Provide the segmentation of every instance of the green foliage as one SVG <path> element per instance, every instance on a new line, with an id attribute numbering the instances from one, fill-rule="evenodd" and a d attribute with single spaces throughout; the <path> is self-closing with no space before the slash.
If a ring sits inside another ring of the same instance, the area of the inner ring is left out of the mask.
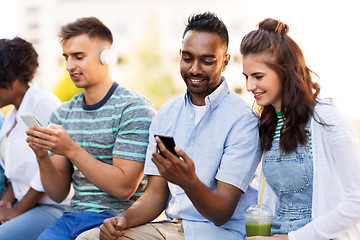
<path id="1" fill-rule="evenodd" d="M 134 53 L 129 56 L 126 61 L 131 69 L 134 69 L 133 74 L 126 82 L 126 85 L 130 88 L 145 96 L 154 104 L 157 109 L 162 105 L 172 99 L 176 93 L 172 76 L 164 67 L 162 56 L 158 53 L 162 52 L 158 48 L 158 43 L 159 43 L 157 31 L 151 27 L 148 27 L 144 35 L 135 47 Z M 149 18 L 147 22 L 147 26 L 156 26 L 156 24 L 150 24 L 154 19 Z"/>

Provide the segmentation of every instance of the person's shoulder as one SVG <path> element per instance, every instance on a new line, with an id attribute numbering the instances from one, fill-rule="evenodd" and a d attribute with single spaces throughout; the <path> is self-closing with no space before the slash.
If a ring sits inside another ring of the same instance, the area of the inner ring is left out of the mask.
<path id="1" fill-rule="evenodd" d="M 115 90 L 113 94 L 107 102 L 106 105 L 110 105 L 114 112 L 125 114 L 125 112 L 128 116 L 135 117 L 152 117 L 156 114 L 156 110 L 153 104 L 145 97 L 136 92 L 131 90 L 124 87 L 118 86 Z"/>
<path id="2" fill-rule="evenodd" d="M 59 98 L 53 93 L 47 90 L 41 89 L 37 87 L 32 87 L 31 91 L 31 97 L 30 101 L 31 101 L 33 105 L 36 102 L 52 102 L 56 103 L 60 105 L 61 102 Z"/>
<path id="3" fill-rule="evenodd" d="M 51 122 L 59 124 L 70 117 L 74 117 L 69 114 L 72 112 L 76 112 L 83 111 L 82 106 L 82 94 L 80 93 L 75 95 L 71 98 L 71 99 L 62 103 L 61 104 L 58 108 L 54 110 L 52 115 L 51 118 Z"/>
<path id="4" fill-rule="evenodd" d="M 316 123 L 326 124 L 323 126 L 328 126 L 327 130 L 328 129 L 332 129 L 337 126 L 342 125 L 351 125 L 350 121 L 345 114 L 338 105 L 336 100 L 334 99 L 320 99 L 316 101 L 316 103 L 314 111 L 314 118 Z"/>
<path id="5" fill-rule="evenodd" d="M 316 102 L 314 112 L 315 117 L 317 116 L 319 117 L 326 122 L 326 120 L 329 121 L 333 122 L 335 119 L 335 121 L 340 118 L 338 117 L 343 117 L 344 115 L 343 113 L 338 106 L 336 101 L 335 99 L 328 98 L 324 99 L 320 99 L 316 100 Z"/>
<path id="6" fill-rule="evenodd" d="M 118 101 L 119 99 L 122 101 L 126 102 L 130 105 L 148 105 L 152 107 L 153 107 L 153 104 L 144 96 L 136 92 L 125 87 L 118 86 L 115 90 L 113 95 L 111 97 L 114 101 Z"/>
<path id="7" fill-rule="evenodd" d="M 71 100 L 66 101 L 65 100 L 62 104 L 62 106 L 72 106 L 77 104 L 81 104 L 83 96 L 82 97 L 82 93 L 80 93 L 75 95 L 70 99 Z"/>
<path id="8" fill-rule="evenodd" d="M 71 109 L 75 107 L 81 107 L 82 95 L 81 93 L 74 95 L 70 100 L 62 102 L 60 106 L 58 107 L 57 111 L 64 111 L 68 112 Z"/>
<path id="9" fill-rule="evenodd" d="M 334 137 L 334 139 L 343 139 L 347 136 L 357 140 L 357 136 L 355 128 L 353 124 L 347 116 L 337 104 L 337 101 L 334 99 L 322 99 L 318 100 L 315 107 L 314 116 L 315 121 L 314 122 L 316 129 L 319 125 L 319 129 L 323 129 L 327 132 L 333 133 L 339 137 Z"/>
<path id="10" fill-rule="evenodd" d="M 167 114 L 171 114 L 171 112 L 178 112 L 181 106 L 185 104 L 184 95 L 179 95 L 181 96 L 177 96 L 172 100 L 164 104 L 159 108 L 158 113 L 159 114 L 165 113 Z"/>
<path id="11" fill-rule="evenodd" d="M 229 94 L 229 101 L 236 103 L 241 107 L 246 108 L 250 108 L 249 104 L 241 97 L 239 95 L 232 91 L 230 91 Z"/>
<path id="12" fill-rule="evenodd" d="M 230 92 L 229 96 L 227 100 L 224 104 L 226 104 L 226 108 L 230 110 L 232 113 L 237 114 L 242 117 L 255 117 L 253 109 L 251 109 L 250 105 L 241 97 L 237 94 L 234 92 L 230 91 Z"/>
<path id="13" fill-rule="evenodd" d="M 56 95 L 51 92 L 47 90 L 41 89 L 36 85 L 32 85 L 28 90 L 25 95 L 21 104 L 21 111 L 26 111 L 35 114 L 40 121 L 45 121 L 45 117 L 46 118 L 61 105 L 61 101 L 60 100 Z"/>
<path id="14" fill-rule="evenodd" d="M 316 99 L 315 102 L 315 109 L 318 111 L 328 111 L 326 110 L 337 108 L 337 103 L 335 99 L 331 98 L 323 98 L 321 99 Z"/>
<path id="15" fill-rule="evenodd" d="M 133 100 L 142 99 L 146 99 L 145 97 L 134 91 L 122 86 L 118 86 L 115 90 L 112 96 L 112 97 L 119 98 L 125 98 L 131 101 Z"/>

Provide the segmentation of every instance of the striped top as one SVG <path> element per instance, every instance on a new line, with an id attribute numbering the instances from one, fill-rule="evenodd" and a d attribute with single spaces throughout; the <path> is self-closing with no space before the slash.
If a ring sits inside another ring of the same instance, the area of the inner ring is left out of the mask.
<path id="1" fill-rule="evenodd" d="M 281 129 L 284 123 L 284 117 L 281 112 L 276 112 L 278 119 L 278 120 L 275 132 L 273 139 L 273 140 L 278 139 L 280 139 Z"/>
<path id="2" fill-rule="evenodd" d="M 62 125 L 73 140 L 99 161 L 109 164 L 113 163 L 113 158 L 119 158 L 142 162 L 145 162 L 146 151 L 148 143 L 149 134 L 148 130 L 155 112 L 153 105 L 147 100 L 141 96 L 125 88 L 119 87 L 115 82 L 105 97 L 98 103 L 94 105 L 87 105 L 84 101 L 82 93 L 75 96 L 69 101 L 62 104 L 53 114 L 50 120 L 51 123 Z M 126 209 L 143 193 L 146 181 L 142 181 L 137 191 L 129 201 L 121 201 L 114 197 L 100 190 L 94 185 L 74 166 L 74 172 L 72 176 L 72 181 L 75 193 L 71 201 L 69 212 L 91 212 L 98 213 L 107 211 L 113 214 L 117 214 Z"/>
<path id="3" fill-rule="evenodd" d="M 273 139 L 273 140 L 277 139 L 278 140 L 280 139 L 281 131 L 282 126 L 283 128 L 284 120 L 285 120 L 284 117 L 281 112 L 277 112 L 276 110 L 277 118 L 278 116 L 278 121 L 275 132 Z M 310 149 L 312 155 L 312 149 L 311 132 L 309 131 L 307 132 L 308 136 L 308 142 Z"/>

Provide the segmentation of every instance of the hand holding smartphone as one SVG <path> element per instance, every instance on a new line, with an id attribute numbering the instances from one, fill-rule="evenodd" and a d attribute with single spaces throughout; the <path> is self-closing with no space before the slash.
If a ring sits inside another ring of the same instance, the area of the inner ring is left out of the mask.
<path id="1" fill-rule="evenodd" d="M 169 136 L 159 135 L 154 135 L 155 138 L 156 136 L 160 138 L 160 139 L 164 144 L 167 149 L 173 154 L 178 157 L 179 157 L 177 153 L 176 153 L 174 149 L 175 145 L 175 143 L 173 137 Z M 164 157 L 165 157 L 161 152 L 159 149 L 161 155 Z"/>
<path id="2" fill-rule="evenodd" d="M 24 114 L 20 114 L 20 117 L 29 128 L 36 126 L 41 126 L 39 127 L 43 126 L 41 124 L 35 116 L 34 114 L 30 113 L 22 113 Z"/>

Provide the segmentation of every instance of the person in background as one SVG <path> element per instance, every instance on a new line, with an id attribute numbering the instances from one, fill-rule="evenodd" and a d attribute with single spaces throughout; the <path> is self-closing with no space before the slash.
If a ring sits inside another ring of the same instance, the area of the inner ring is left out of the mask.
<path id="1" fill-rule="evenodd" d="M 4 116 L 2 112 L 0 112 L 0 130 L 3 123 L 5 117 Z"/>
<path id="2" fill-rule="evenodd" d="M 0 198 L 1 198 L 5 189 L 6 181 L 5 175 L 4 174 L 4 170 L 2 166 L 1 165 L 0 163 Z M 2 112 L 0 112 L 0 129 L 1 131 L 1 127 L 3 123 L 5 117 L 4 116 Z"/>
<path id="3" fill-rule="evenodd" d="M 0 39 L 0 108 L 12 104 L 14 106 L 7 114 L 0 132 L 0 163 L 3 168 L 7 182 L 4 193 L 0 200 L 0 236 L 13 240 L 24 239 L 36 239 L 40 233 L 62 215 L 64 209 L 69 203 L 69 198 L 58 204 L 51 200 L 45 193 L 40 179 L 39 170 L 35 155 L 26 142 L 27 135 L 26 134 L 27 127 L 20 117 L 22 113 L 33 113 L 43 125 L 47 125 L 52 113 L 61 103 L 59 99 L 53 94 L 47 91 L 42 90 L 35 84 L 30 85 L 35 75 L 38 65 L 38 55 L 32 45 L 32 44 L 19 37 L 12 39 Z"/>
<path id="4" fill-rule="evenodd" d="M 242 215 L 247 206 L 256 203 L 257 191 L 249 185 L 253 179 L 254 173 L 260 160 L 259 142 L 257 120 L 247 103 L 229 89 L 226 80 L 222 75 L 231 57 L 227 54 L 228 44 L 228 34 L 226 26 L 215 14 L 207 12 L 190 16 L 183 37 L 182 47 L 180 51 L 180 73 L 187 86 L 186 93 L 160 108 L 150 127 L 150 137 L 144 173 L 149 177 L 148 186 L 143 196 L 128 209 L 117 216 L 105 220 L 102 226 L 82 234 L 76 239 L 205 239 L 245 239 L 245 225 Z M 176 144 L 175 151 L 178 156 L 172 154 L 158 137 L 154 138 L 155 134 L 173 136 Z M 163 222 L 151 222 L 165 209 L 168 220 Z M 163 155 L 158 152 L 157 147 Z"/>
<path id="5" fill-rule="evenodd" d="M 263 153 L 262 170 L 267 182 L 265 186 L 263 203 L 269 206 L 273 209 L 274 216 L 272 222 L 272 237 L 250 237 L 246 239 L 284 239 L 297 240 L 360 239 L 360 183 L 359 179 L 360 165 L 360 149 L 356 133 L 352 125 L 339 110 L 332 99 L 318 99 L 320 89 L 319 85 L 312 80 L 313 73 L 307 66 L 300 47 L 288 35 L 289 27 L 285 23 L 269 18 L 258 23 L 258 30 L 252 31 L 245 36 L 241 42 L 240 51 L 243 57 L 243 72 L 245 76 L 247 90 L 253 93 L 256 102 L 259 107 L 259 131 Z"/>
<path id="6" fill-rule="evenodd" d="M 111 217 L 128 208 L 143 192 L 145 185 L 142 181 L 144 164 L 149 135 L 149 127 L 155 112 L 153 105 L 145 98 L 134 92 L 118 85 L 110 76 L 108 62 L 109 58 L 103 55 L 110 50 L 113 40 L 111 31 L 98 19 L 94 17 L 85 17 L 76 20 L 63 26 L 59 35 L 66 64 L 66 68 L 75 86 L 83 89 L 82 93 L 74 96 L 71 100 L 62 104 L 53 114 L 51 118 L 51 124 L 47 127 L 36 127 L 28 130 L 28 142 L 36 154 L 45 190 L 53 200 L 58 202 L 63 200 L 68 193 L 72 183 L 75 193 L 70 205 L 62 217 L 40 235 L 39 239 L 74 239 L 82 232 L 101 225 L 104 219 Z M 49 156 L 48 151 L 54 153 Z"/>

